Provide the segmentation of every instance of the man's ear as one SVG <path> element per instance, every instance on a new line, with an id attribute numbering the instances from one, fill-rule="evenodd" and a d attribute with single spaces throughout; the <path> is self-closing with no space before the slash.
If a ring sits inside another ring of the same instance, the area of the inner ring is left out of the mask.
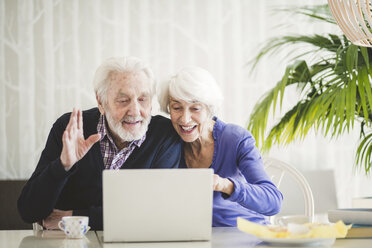
<path id="1" fill-rule="evenodd" d="M 102 102 L 102 101 L 96 92 L 96 98 L 99 110 L 102 115 L 106 114 L 105 113 L 104 108 Z"/>

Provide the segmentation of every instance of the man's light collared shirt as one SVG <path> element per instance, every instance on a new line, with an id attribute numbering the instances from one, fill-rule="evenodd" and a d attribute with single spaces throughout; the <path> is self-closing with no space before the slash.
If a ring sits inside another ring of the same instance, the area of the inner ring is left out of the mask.
<path id="1" fill-rule="evenodd" d="M 101 135 L 100 142 L 100 147 L 105 169 L 113 169 L 115 170 L 120 169 L 130 155 L 136 147 L 140 147 L 146 138 L 146 134 L 140 139 L 131 142 L 125 147 L 119 151 L 112 138 L 108 130 L 106 122 L 104 115 L 101 115 L 97 126 L 97 132 Z"/>

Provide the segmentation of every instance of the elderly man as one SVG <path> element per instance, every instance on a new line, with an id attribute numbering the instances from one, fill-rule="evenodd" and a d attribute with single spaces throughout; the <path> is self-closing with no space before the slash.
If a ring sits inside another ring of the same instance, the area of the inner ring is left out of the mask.
<path id="1" fill-rule="evenodd" d="M 62 116 L 54 123 L 36 169 L 22 191 L 18 201 L 18 209 L 21 216 L 26 222 L 38 222 L 48 229 L 56 229 L 58 221 L 64 216 L 73 215 L 82 215 L 89 216 L 90 226 L 94 229 L 102 229 L 102 170 L 107 169 L 157 168 L 173 168 L 178 166 L 181 147 L 179 137 L 174 131 L 169 120 L 161 116 L 151 116 L 152 104 L 152 99 L 155 89 L 153 74 L 139 59 L 132 57 L 111 58 L 106 61 L 98 68 L 94 78 L 94 85 L 98 107 L 86 111 L 76 110 Z"/>

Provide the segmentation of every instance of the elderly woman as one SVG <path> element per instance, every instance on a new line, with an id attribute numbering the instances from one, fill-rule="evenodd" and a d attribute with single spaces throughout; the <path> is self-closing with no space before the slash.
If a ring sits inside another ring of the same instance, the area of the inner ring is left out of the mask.
<path id="1" fill-rule="evenodd" d="M 280 210 L 282 199 L 282 194 L 270 180 L 263 167 L 263 163 L 258 150 L 255 145 L 255 141 L 251 134 L 243 128 L 233 124 L 227 124 L 214 116 L 223 98 L 220 89 L 211 74 L 205 70 L 197 67 L 187 67 L 180 71 L 163 85 L 159 98 L 161 108 L 164 112 L 169 113 L 173 126 L 183 141 L 182 157 L 179 168 L 214 168 L 213 222 L 213 226 L 236 226 L 236 217 L 242 217 L 250 221 L 262 224 L 268 224 L 266 216 L 277 214 Z"/>

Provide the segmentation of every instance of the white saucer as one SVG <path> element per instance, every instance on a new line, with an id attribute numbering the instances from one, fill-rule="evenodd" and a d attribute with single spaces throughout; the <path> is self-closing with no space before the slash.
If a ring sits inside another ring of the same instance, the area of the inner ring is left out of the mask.
<path id="1" fill-rule="evenodd" d="M 317 246 L 315 247 L 324 246 L 330 246 L 334 244 L 335 240 L 335 238 L 265 238 L 259 237 L 259 239 L 270 245 L 281 246 Z"/>

